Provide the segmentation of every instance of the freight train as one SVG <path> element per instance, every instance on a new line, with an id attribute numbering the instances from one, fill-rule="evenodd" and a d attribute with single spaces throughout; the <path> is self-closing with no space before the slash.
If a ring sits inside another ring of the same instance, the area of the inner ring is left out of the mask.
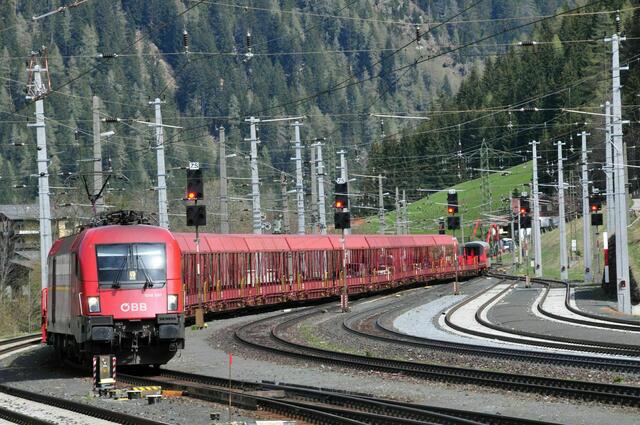
<path id="1" fill-rule="evenodd" d="M 347 235 L 344 251 L 339 237 L 331 235 L 236 235 L 200 234 L 196 245 L 194 233 L 172 233 L 162 228 L 126 221 L 115 224 L 87 228 L 77 234 L 56 241 L 49 254 L 49 283 L 43 294 L 43 337 L 60 355 L 78 361 L 85 361 L 95 354 L 116 354 L 118 364 L 136 364 L 159 365 L 168 362 L 184 344 L 184 322 L 198 307 L 207 312 L 226 311 L 257 306 L 326 298 L 338 295 L 346 287 L 349 294 L 371 293 L 414 283 L 479 275 L 488 268 L 487 248 L 481 243 L 471 244 L 455 262 L 458 245 L 453 237 L 442 235 L 383 236 L 379 235 Z"/>
<path id="2" fill-rule="evenodd" d="M 412 283 L 455 278 L 456 274 L 462 277 L 478 275 L 488 268 L 487 248 L 481 243 L 474 244 L 465 257 L 459 257 L 458 267 L 455 266 L 455 253 L 458 248 L 456 239 L 445 235 L 416 235 L 394 236 L 372 235 L 347 235 L 345 241 L 345 266 L 343 271 L 343 251 L 339 237 L 332 235 L 237 235 L 199 234 L 199 247 L 195 242 L 195 235 L 190 233 L 175 233 L 182 255 L 186 312 L 191 315 L 198 305 L 206 311 L 224 311 L 254 306 L 331 297 L 340 294 L 346 284 L 349 294 L 371 293 Z"/>

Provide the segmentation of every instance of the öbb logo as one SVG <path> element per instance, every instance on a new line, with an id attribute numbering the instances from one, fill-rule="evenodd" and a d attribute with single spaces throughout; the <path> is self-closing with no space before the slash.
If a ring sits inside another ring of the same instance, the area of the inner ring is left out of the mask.
<path id="1" fill-rule="evenodd" d="M 120 307 L 121 311 L 126 313 L 127 312 L 146 312 L 147 310 L 147 304 L 145 303 L 122 303 Z"/>

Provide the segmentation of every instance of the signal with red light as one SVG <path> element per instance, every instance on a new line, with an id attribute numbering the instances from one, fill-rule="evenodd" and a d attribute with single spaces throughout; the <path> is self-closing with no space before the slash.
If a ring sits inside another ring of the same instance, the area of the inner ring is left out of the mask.
<path id="1" fill-rule="evenodd" d="M 187 169 L 187 189 L 185 199 L 193 201 L 203 199 L 203 186 L 202 169 Z"/>
<path id="2" fill-rule="evenodd" d="M 458 195 L 456 191 L 451 189 L 447 195 L 447 210 L 448 214 L 452 215 L 458 213 Z"/>
<path id="3" fill-rule="evenodd" d="M 530 207 L 529 200 L 528 196 L 521 196 L 520 199 L 520 207 L 519 211 L 521 215 L 525 215 L 530 213 Z"/>
<path id="4" fill-rule="evenodd" d="M 334 187 L 334 208 L 339 209 L 344 209 L 349 207 L 348 196 L 348 190 L 347 183 L 336 183 Z"/>
<path id="5" fill-rule="evenodd" d="M 592 213 L 596 213 L 600 211 L 602 208 L 602 195 L 598 194 L 592 194 L 590 198 L 590 210 Z"/>
<path id="6" fill-rule="evenodd" d="M 334 188 L 334 201 L 333 205 L 335 209 L 334 216 L 334 224 L 336 229 L 350 229 L 350 214 L 348 210 L 349 206 L 348 191 L 348 187 L 347 183 L 340 183 L 336 182 Z"/>

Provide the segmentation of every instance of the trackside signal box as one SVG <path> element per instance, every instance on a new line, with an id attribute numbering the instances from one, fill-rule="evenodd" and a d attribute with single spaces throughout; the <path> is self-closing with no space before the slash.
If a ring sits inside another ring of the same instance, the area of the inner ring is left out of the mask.
<path id="1" fill-rule="evenodd" d="M 109 355 L 94 355 L 93 360 L 93 381 L 94 391 L 98 391 L 101 396 L 106 394 L 107 391 L 115 387 L 116 379 L 116 356 L 108 354 Z"/>

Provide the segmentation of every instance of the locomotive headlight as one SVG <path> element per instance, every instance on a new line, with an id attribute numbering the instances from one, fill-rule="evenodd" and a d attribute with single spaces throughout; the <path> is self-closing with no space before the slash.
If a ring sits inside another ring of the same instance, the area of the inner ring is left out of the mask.
<path id="1" fill-rule="evenodd" d="M 99 297 L 88 297 L 87 300 L 88 302 L 89 312 L 94 313 L 99 313 L 100 311 L 100 301 Z"/>
<path id="2" fill-rule="evenodd" d="M 177 311 L 178 309 L 178 295 L 173 294 L 169 294 L 167 298 L 167 310 L 170 311 Z"/>

